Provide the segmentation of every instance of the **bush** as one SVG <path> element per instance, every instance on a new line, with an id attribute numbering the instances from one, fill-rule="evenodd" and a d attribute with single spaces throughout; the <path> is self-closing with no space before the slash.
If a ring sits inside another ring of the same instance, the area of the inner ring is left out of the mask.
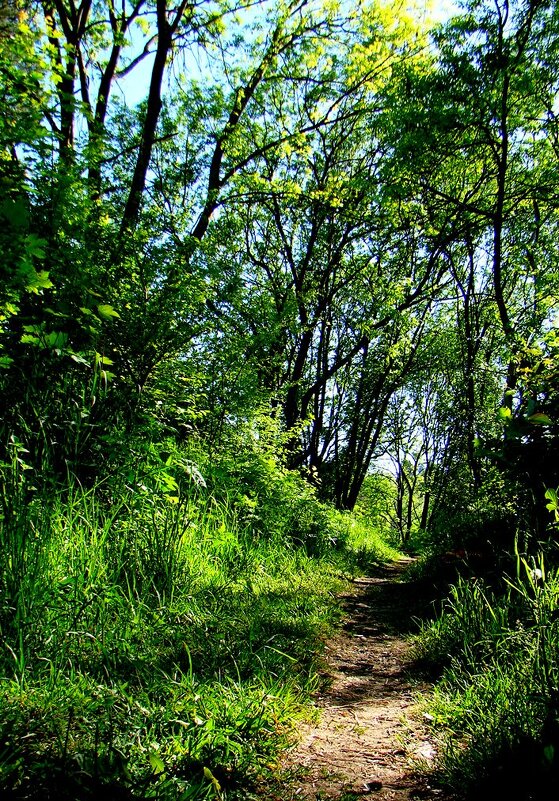
<path id="1" fill-rule="evenodd" d="M 438 553 L 453 549 L 489 549 L 496 553 L 513 552 L 518 532 L 518 506 L 517 489 L 511 482 L 507 481 L 499 471 L 493 468 L 488 470 L 480 487 L 473 487 L 458 479 L 449 483 L 444 499 L 430 522 L 428 535 L 425 543 Z"/>

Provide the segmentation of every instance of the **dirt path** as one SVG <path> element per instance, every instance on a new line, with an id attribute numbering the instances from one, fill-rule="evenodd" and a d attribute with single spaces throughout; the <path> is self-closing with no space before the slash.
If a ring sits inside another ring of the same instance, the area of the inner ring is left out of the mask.
<path id="1" fill-rule="evenodd" d="M 333 799 L 345 801 L 359 797 L 382 799 L 426 799 L 451 800 L 413 773 L 412 766 L 418 760 L 431 762 L 434 756 L 434 747 L 420 721 L 410 715 L 414 693 L 422 688 L 411 669 L 410 646 L 405 636 L 413 629 L 412 616 L 421 611 L 421 601 L 414 586 L 397 581 L 406 565 L 404 561 L 380 568 L 376 576 L 355 580 L 351 592 L 342 597 L 347 616 L 342 632 L 328 645 L 326 659 L 332 683 L 328 691 L 316 700 L 322 712 L 318 725 L 304 727 L 300 741 L 288 755 L 281 799 Z"/>

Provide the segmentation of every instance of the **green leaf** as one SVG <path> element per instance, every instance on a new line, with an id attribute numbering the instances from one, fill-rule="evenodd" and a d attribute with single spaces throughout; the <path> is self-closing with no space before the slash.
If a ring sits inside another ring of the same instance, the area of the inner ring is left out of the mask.
<path id="1" fill-rule="evenodd" d="M 37 274 L 34 283 L 35 286 L 40 289 L 46 289 L 51 288 L 54 286 L 53 282 L 49 279 L 49 275 L 48 271 L 41 270 Z"/>
<path id="2" fill-rule="evenodd" d="M 88 366 L 89 366 L 90 362 L 90 361 L 83 357 L 81 354 L 72 352 L 69 355 L 72 360 L 81 365 Z"/>
<path id="3" fill-rule="evenodd" d="M 25 240 L 25 248 L 28 255 L 29 256 L 40 259 L 44 258 L 45 254 L 44 248 L 46 243 L 45 240 L 34 234 L 29 234 Z"/>
<path id="4" fill-rule="evenodd" d="M 101 376 L 104 381 L 109 382 L 114 379 L 116 374 L 112 372 L 105 370 L 101 370 Z"/>
<path id="5" fill-rule="evenodd" d="M 120 318 L 119 313 L 113 309 L 113 307 L 108 304 L 98 304 L 97 309 L 98 313 L 101 318 L 108 320 L 112 318 Z"/>
<path id="6" fill-rule="evenodd" d="M 163 762 L 160 757 L 155 754 L 156 753 L 151 752 L 149 756 L 149 760 L 152 768 L 156 776 L 165 772 L 165 766 Z"/>
<path id="7" fill-rule="evenodd" d="M 211 782 L 216 793 L 220 798 L 221 787 L 220 783 L 212 773 L 209 768 L 205 767 L 204 766 L 203 771 L 204 777 Z"/>
<path id="8" fill-rule="evenodd" d="M 527 420 L 532 423 L 540 425 L 551 425 L 553 421 L 549 417 L 549 416 L 543 413 L 537 413 L 528 417 Z"/>
<path id="9" fill-rule="evenodd" d="M 21 344 L 36 344 L 40 342 L 39 337 L 36 336 L 32 334 L 23 334 L 20 339 Z"/>
<path id="10" fill-rule="evenodd" d="M 550 502 L 546 504 L 546 508 L 551 512 L 553 512 L 559 509 L 559 501 L 558 496 L 556 490 L 552 489 L 547 489 L 545 493 L 545 498 Z"/>
<path id="11" fill-rule="evenodd" d="M 95 363 L 98 367 L 98 365 L 109 366 L 113 365 L 114 363 L 110 358 L 102 355 L 97 352 L 95 354 Z"/>
<path id="12" fill-rule="evenodd" d="M 45 346 L 51 348 L 56 349 L 60 349 L 64 348 L 68 340 L 68 336 L 65 332 L 54 331 L 48 333 L 45 338 Z"/>
<path id="13" fill-rule="evenodd" d="M 44 311 L 50 315 L 61 318 L 65 319 L 69 319 L 70 315 L 66 313 L 60 311 L 56 311 L 56 310 L 49 307 L 44 307 Z"/>

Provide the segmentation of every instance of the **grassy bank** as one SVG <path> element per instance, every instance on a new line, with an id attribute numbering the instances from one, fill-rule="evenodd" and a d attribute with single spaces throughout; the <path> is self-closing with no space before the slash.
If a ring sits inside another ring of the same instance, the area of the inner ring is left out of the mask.
<path id="1" fill-rule="evenodd" d="M 417 643 L 418 653 L 440 676 L 427 708 L 427 714 L 441 739 L 439 774 L 442 783 L 458 796 L 473 799 L 508 798 L 512 801 L 543 801 L 559 780 L 559 572 L 556 568 L 547 570 L 543 558 L 518 561 L 516 574 L 496 589 L 475 578 L 458 580 L 437 619 L 423 628 Z"/>
<path id="2" fill-rule="evenodd" d="M 364 562 L 389 557 L 391 551 L 362 524 L 319 503 L 305 482 L 269 463 L 260 490 L 254 477 L 239 488 L 238 476 L 220 482 L 218 468 L 208 482 L 193 462 L 178 454 L 159 453 L 129 474 L 85 489 L 71 481 L 49 491 L 37 488 L 18 460 L 4 467 L 2 500 L 0 702 L 0 797 L 37 799 L 135 798 L 182 799 L 249 798 L 253 782 L 267 773 L 300 717 L 312 714 L 311 693 L 317 688 L 322 642 L 341 612 L 335 598 L 342 585 L 341 576 Z"/>

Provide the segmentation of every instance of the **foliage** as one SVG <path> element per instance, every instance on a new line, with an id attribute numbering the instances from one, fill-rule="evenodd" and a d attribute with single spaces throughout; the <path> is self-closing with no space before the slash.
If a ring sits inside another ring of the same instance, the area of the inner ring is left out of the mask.
<path id="1" fill-rule="evenodd" d="M 47 492 L 37 487 L 23 447 L 14 441 L 11 462 L 2 466 L 0 588 L 0 630 L 5 648 L 0 656 L 1 760 L 0 787 L 13 798 L 89 797 L 99 793 L 137 797 L 171 798 L 245 797 L 254 779 L 269 770 L 300 716 L 312 714 L 309 695 L 317 687 L 321 642 L 340 614 L 335 593 L 341 588 L 340 571 L 353 572 L 361 564 L 391 557 L 391 552 L 368 528 L 320 503 L 307 483 L 281 466 L 274 442 L 273 420 L 259 418 L 260 436 L 268 425 L 269 440 L 234 431 L 234 443 L 218 462 L 193 462 L 193 447 L 181 451 L 172 441 L 138 444 L 120 473 L 85 489 L 74 480 Z"/>
<path id="2" fill-rule="evenodd" d="M 524 557 L 545 547 L 548 564 L 555 563 L 555 531 L 542 510 L 558 480 L 557 305 L 559 19 L 557 5 L 547 0 L 467 0 L 445 24 L 432 27 L 412 9 L 383 2 L 184 0 L 95 0 L 0 3 L 0 230 L 0 478 L 2 626 L 6 733 L 0 756 L 7 788 L 46 788 L 48 769 L 91 787 L 116 775 L 139 797 L 220 797 L 267 762 L 292 710 L 312 684 L 315 647 L 327 618 L 333 570 L 353 570 L 392 556 L 395 538 L 410 549 L 491 551 L 498 563 L 517 537 Z M 444 621 L 464 605 L 479 622 L 467 649 L 486 636 L 488 593 L 462 584 Z M 440 641 L 459 635 L 443 623 Z"/>
<path id="3" fill-rule="evenodd" d="M 460 548 L 482 549 L 504 557 L 513 554 L 516 540 L 524 529 L 518 511 L 518 499 L 515 492 L 515 486 L 496 469 L 488 469 L 485 475 L 482 486 L 478 489 L 468 486 L 468 477 L 465 469 L 461 474 L 456 470 L 453 479 L 449 481 L 439 510 L 432 518 L 429 537 L 434 548 L 440 552 Z"/>
<path id="4" fill-rule="evenodd" d="M 418 639 L 418 653 L 434 664 L 446 666 L 428 706 L 427 718 L 439 729 L 442 741 L 439 770 L 442 781 L 462 796 L 488 799 L 502 792 L 515 799 L 544 799 L 558 775 L 559 723 L 558 689 L 559 685 L 557 606 L 559 594 L 559 575 L 556 570 L 546 571 L 544 559 L 518 560 L 518 576 L 510 581 L 507 592 L 496 594 L 479 580 L 463 580 L 456 585 L 438 618 L 431 625 L 425 625 Z"/>

